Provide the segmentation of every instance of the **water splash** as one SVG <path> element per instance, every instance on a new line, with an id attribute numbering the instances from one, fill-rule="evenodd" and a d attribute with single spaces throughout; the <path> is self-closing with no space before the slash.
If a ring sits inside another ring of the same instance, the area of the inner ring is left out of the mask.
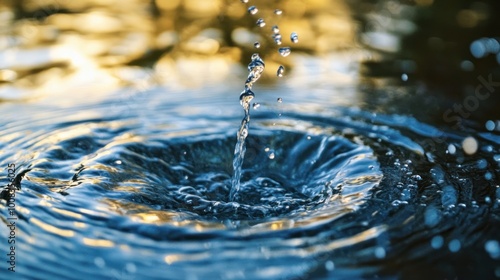
<path id="1" fill-rule="evenodd" d="M 245 140 L 247 138 L 250 119 L 250 104 L 255 95 L 251 90 L 254 83 L 259 79 L 265 68 L 265 63 L 257 53 L 252 55 L 251 59 L 252 59 L 248 66 L 249 74 L 245 83 L 245 87 L 243 91 L 240 95 L 240 103 L 244 110 L 245 115 L 242 120 L 240 128 L 237 134 L 237 141 L 234 152 L 233 167 L 234 173 L 232 178 L 230 195 L 229 199 L 233 202 L 240 187 L 240 183 L 242 171 L 242 166 L 246 149 Z"/>

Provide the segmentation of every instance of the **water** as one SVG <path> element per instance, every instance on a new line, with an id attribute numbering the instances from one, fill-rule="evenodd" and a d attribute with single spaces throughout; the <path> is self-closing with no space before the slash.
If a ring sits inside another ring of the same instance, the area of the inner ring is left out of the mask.
<path id="1" fill-rule="evenodd" d="M 234 154 L 233 165 L 234 174 L 232 180 L 230 195 L 230 199 L 234 200 L 239 191 L 242 167 L 246 149 L 245 141 L 248 135 L 250 116 L 250 104 L 255 95 L 252 91 L 252 86 L 261 76 L 265 68 L 264 62 L 258 54 L 253 54 L 251 58 L 252 59 L 248 66 L 249 73 L 243 91 L 240 95 L 240 104 L 242 105 L 245 115 L 241 123 L 241 125 L 237 133 L 237 141 Z"/>
<path id="2" fill-rule="evenodd" d="M 425 263 L 430 254 L 436 263 L 445 262 L 450 254 L 465 256 L 470 253 L 489 256 L 482 261 L 492 263 L 498 251 L 495 230 L 486 217 L 499 212 L 498 180 L 483 177 L 488 171 L 497 179 L 499 144 L 486 134 L 475 134 L 480 147 L 493 146 L 491 152 L 480 149 L 470 157 L 459 147 L 454 155 L 448 155 L 445 142 L 429 150 L 425 142 L 443 132 L 458 147 L 467 135 L 445 132 L 411 118 L 397 115 L 376 115 L 360 110 L 307 102 L 300 94 L 291 92 L 290 101 L 279 104 L 282 115 L 278 116 L 271 95 L 259 97 L 263 105 L 253 113 L 253 128 L 247 139 L 246 157 L 241 172 L 241 185 L 233 201 L 229 199 L 233 165 L 234 132 L 240 110 L 224 91 L 206 95 L 186 92 L 175 98 L 165 95 L 165 88 L 156 88 L 149 91 L 141 106 L 131 110 L 129 104 L 117 105 L 112 101 L 74 105 L 70 108 L 58 108 L 52 105 L 32 105 L 2 104 L 5 112 L 17 111 L 4 119 L 0 163 L 4 166 L 13 161 L 18 167 L 17 174 L 24 174 L 20 190 L 16 193 L 19 249 L 23 261 L 17 273 L 21 278 L 36 275 L 42 278 L 73 278 L 76 270 L 80 278 L 156 278 L 168 271 L 171 279 L 202 277 L 240 279 L 332 277 L 350 277 L 376 273 L 390 275 L 400 270 L 389 265 L 395 261 L 413 264 L 401 272 L 403 276 Z M 425 153 L 432 153 L 436 161 L 430 162 Z M 475 164 L 481 159 L 487 160 L 487 166 Z M 490 237 L 483 240 L 477 233 Z M 492 197 L 488 203 L 483 196 Z"/>
<path id="3" fill-rule="evenodd" d="M 355 56 L 342 53 L 332 56 L 300 55 L 300 47 L 310 51 L 307 38 L 315 37 L 295 25 L 302 37 L 297 49 L 286 61 L 272 48 L 259 50 L 270 68 L 286 65 L 286 79 L 277 79 L 278 72 L 263 73 L 264 60 L 254 55 L 245 75 L 209 55 L 194 62 L 177 47 L 172 57 L 155 64 L 151 75 L 141 67 L 131 68 L 134 83 L 111 84 L 111 75 L 124 75 L 115 62 L 119 47 L 109 55 L 92 48 L 98 58 L 57 56 L 65 48 L 49 49 L 56 58 L 55 63 L 34 45 L 17 51 L 18 60 L 8 60 L 13 70 L 2 70 L 0 131 L 0 185 L 9 183 L 8 165 L 17 165 L 15 202 L 16 226 L 16 274 L 7 274 L 5 257 L 0 272 L 0 279 L 391 279 L 500 279 L 499 219 L 500 213 L 500 142 L 497 118 L 491 117 L 486 121 L 464 120 L 460 129 L 425 118 L 427 107 L 408 98 L 426 99 L 427 87 L 414 83 L 418 76 L 406 65 L 404 71 L 393 75 L 394 80 L 372 79 L 383 88 L 379 92 L 364 88 L 356 78 L 367 79 L 355 65 Z M 214 52 L 212 47 L 222 40 L 214 30 L 206 29 L 183 46 L 199 56 Z M 0 205 L 4 253 L 7 247 L 9 205 L 3 199 Z M 477 40 L 473 53 L 486 56 L 496 50 L 489 40 Z M 406 103 L 377 103 L 391 93 L 403 96 Z M 163 70 L 169 79 L 157 84 L 147 83 Z M 40 91 L 26 93 L 25 86 L 43 81 Z M 166 44 L 177 37 L 167 32 L 155 39 Z M 246 75 L 245 85 L 238 104 L 234 95 Z M 254 18 L 247 24 L 269 36 L 274 32 L 256 27 Z M 46 44 L 51 28 L 38 33 Z M 180 8 L 193 11 L 207 7 L 185 5 Z M 110 73 L 94 65 L 98 61 L 111 68 Z M 254 40 L 266 39 L 251 37 L 246 41 L 251 52 Z M 177 2 L 160 2 L 164 11 Z M 258 79 L 260 88 L 256 96 L 251 88 Z M 488 46 L 487 52 L 477 53 L 478 44 Z M 383 14 L 398 12 L 393 3 Z M 66 62 L 71 65 L 71 74 L 62 70 Z M 287 8 L 282 18 L 298 11 Z M 138 41 L 133 35 L 125 50 Z M 98 80 L 83 79 L 95 73 Z M 267 14 L 262 2 L 259 13 Z M 50 23 L 65 18 L 47 18 Z M 292 31 L 280 24 L 286 35 Z M 36 65 L 33 55 L 43 61 Z M 62 36 L 68 43 L 75 38 Z M 250 106 L 253 110 L 250 131 Z M 268 25 L 276 24 L 270 16 Z M 102 40 L 113 36 L 110 31 Z"/>

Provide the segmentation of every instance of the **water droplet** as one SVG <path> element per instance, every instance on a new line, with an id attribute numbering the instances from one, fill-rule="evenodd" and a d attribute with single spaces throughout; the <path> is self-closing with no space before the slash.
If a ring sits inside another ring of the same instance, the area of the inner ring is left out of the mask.
<path id="1" fill-rule="evenodd" d="M 425 224 L 429 227 L 433 227 L 437 225 L 440 222 L 441 218 L 439 210 L 432 206 L 427 207 L 424 214 L 424 220 Z"/>
<path id="2" fill-rule="evenodd" d="M 272 153 L 269 153 L 268 157 L 270 158 L 268 159 L 274 159 L 275 157 L 275 156 L 274 152 L 270 152 Z"/>
<path id="3" fill-rule="evenodd" d="M 248 3 L 249 0 L 241 0 L 242 3 Z"/>
<path id="4" fill-rule="evenodd" d="M 273 39 L 277 45 L 281 45 L 282 43 L 282 35 L 280 34 L 273 34 Z"/>
<path id="5" fill-rule="evenodd" d="M 490 240 L 485 243 L 485 249 L 489 254 L 491 258 L 496 259 L 500 258 L 500 245 L 498 241 L 496 240 Z"/>
<path id="6" fill-rule="evenodd" d="M 334 269 L 335 267 L 334 262 L 329 260 L 329 262 L 328 260 L 325 264 L 325 268 L 329 271 L 335 270 Z"/>
<path id="7" fill-rule="evenodd" d="M 260 27 L 264 27 L 266 24 L 263 18 L 259 18 L 256 23 L 256 25 Z"/>
<path id="8" fill-rule="evenodd" d="M 260 46 L 260 42 L 256 41 L 254 44 L 255 49 L 256 48 L 260 48 L 261 44 Z"/>
<path id="9" fill-rule="evenodd" d="M 493 131 L 495 129 L 495 125 L 496 126 L 494 121 L 490 120 L 488 120 L 485 124 L 486 129 L 489 131 Z"/>
<path id="10" fill-rule="evenodd" d="M 259 108 L 260 106 L 260 104 L 258 103 L 254 103 L 253 105 L 253 109 L 255 109 L 255 110 Z"/>
<path id="11" fill-rule="evenodd" d="M 422 179 L 423 178 L 419 175 L 415 175 L 411 176 L 411 178 L 417 181 L 421 181 Z"/>
<path id="12" fill-rule="evenodd" d="M 285 57 L 289 55 L 290 55 L 291 51 L 291 48 L 289 47 L 281 47 L 283 48 L 279 48 L 279 50 L 278 50 L 281 56 Z"/>
<path id="13" fill-rule="evenodd" d="M 258 11 L 258 10 L 255 6 L 251 6 L 248 8 L 248 12 L 253 15 L 255 15 Z"/>
<path id="14" fill-rule="evenodd" d="M 448 249 L 452 252 L 454 253 L 459 251 L 461 248 L 461 244 L 459 240 L 457 239 L 453 239 L 453 241 L 452 239 L 448 245 Z"/>
<path id="15" fill-rule="evenodd" d="M 491 180 L 493 176 L 491 172 L 486 172 L 484 176 L 486 180 Z"/>
<path id="16" fill-rule="evenodd" d="M 279 34 L 280 32 L 279 27 L 277 25 L 273 25 L 271 29 L 274 34 Z"/>
<path id="17" fill-rule="evenodd" d="M 382 247 L 377 247 L 374 252 L 376 258 L 380 259 L 385 258 L 386 254 L 386 252 L 384 248 Z"/>
<path id="18" fill-rule="evenodd" d="M 391 202 L 392 206 L 396 207 L 400 205 L 401 203 L 401 201 L 399 200 L 395 200 Z"/>
<path id="19" fill-rule="evenodd" d="M 311 138 L 311 136 L 307 136 L 307 140 L 310 140 Z"/>
<path id="20" fill-rule="evenodd" d="M 298 34 L 296 32 L 292 32 L 290 36 L 290 41 L 291 39 L 292 43 L 298 43 Z"/>
<path id="21" fill-rule="evenodd" d="M 444 243 L 444 241 L 443 237 L 438 235 L 439 236 L 434 236 L 431 240 L 431 247 L 435 249 L 438 249 L 442 247 Z"/>
<path id="22" fill-rule="evenodd" d="M 278 97 L 277 100 L 278 103 L 282 103 L 282 101 L 283 101 L 281 97 Z"/>
<path id="23" fill-rule="evenodd" d="M 117 160 L 116 159 L 115 164 L 120 165 L 122 164 L 122 161 L 121 160 Z"/>
<path id="24" fill-rule="evenodd" d="M 456 148 L 453 144 L 449 144 L 447 150 L 449 153 L 449 154 L 454 155 L 456 152 Z"/>
<path id="25" fill-rule="evenodd" d="M 284 71 L 285 70 L 284 66 L 280 65 L 277 71 L 277 76 L 279 77 L 283 77 Z"/>
<path id="26" fill-rule="evenodd" d="M 406 82 L 407 80 L 408 82 L 408 75 L 404 73 L 404 74 L 401 75 L 401 80 Z"/>
<path id="27" fill-rule="evenodd" d="M 277 15 L 281 15 L 282 14 L 282 10 L 278 9 L 275 9 L 274 13 Z"/>
<path id="28" fill-rule="evenodd" d="M 473 137 L 471 137 L 469 136 L 464 139 L 462 143 L 462 147 L 465 153 L 469 155 L 475 154 L 478 148 L 478 144 L 477 140 Z"/>
<path id="29" fill-rule="evenodd" d="M 488 162 L 484 159 L 481 159 L 476 162 L 476 167 L 479 169 L 484 169 L 488 166 Z"/>

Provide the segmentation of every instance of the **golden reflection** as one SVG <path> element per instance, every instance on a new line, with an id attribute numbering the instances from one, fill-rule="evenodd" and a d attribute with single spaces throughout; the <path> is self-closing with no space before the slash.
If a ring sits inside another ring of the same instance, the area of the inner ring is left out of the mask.
<path id="1" fill-rule="evenodd" d="M 79 220 L 83 218 L 83 216 L 81 214 L 66 210 L 57 208 L 55 207 L 50 208 L 55 212 L 66 216 L 69 217 L 73 217 L 71 218 L 77 219 Z"/>
<path id="2" fill-rule="evenodd" d="M 362 242 L 370 240 L 375 238 L 387 230 L 387 226 L 377 226 L 379 227 L 374 227 L 357 234 L 353 236 L 341 239 L 338 239 L 326 244 L 322 244 L 321 246 L 316 246 L 311 248 L 315 253 L 319 253 L 328 252 L 340 248 L 362 243 Z"/>
<path id="3" fill-rule="evenodd" d="M 183 261 L 193 261 L 205 259 L 209 257 L 210 257 L 210 253 L 205 252 L 203 253 L 183 254 L 171 254 L 167 255 L 164 257 L 164 261 L 169 265 L 170 265 L 176 262 Z"/>
<path id="4" fill-rule="evenodd" d="M 33 217 L 29 219 L 31 223 L 50 233 L 58 235 L 64 237 L 73 237 L 75 234 L 75 232 L 71 230 L 66 230 L 58 228 L 52 225 L 47 224 L 41 221 L 36 218 Z"/>
<path id="5" fill-rule="evenodd" d="M 251 4 L 259 6 L 259 16 L 265 17 L 269 25 L 264 28 L 258 28 L 255 23 L 255 16 L 249 16 L 246 10 L 247 6 L 239 1 L 208 0 L 123 0 L 118 6 L 115 1 L 89 0 L 85 1 L 16 1 L 6 3 L 2 25 L 6 31 L 0 37 L 0 95 L 3 87 L 13 86 L 26 96 L 63 95 L 73 89 L 73 96 L 100 96 L 128 84 L 131 79 L 125 80 L 113 74 L 132 67 L 150 68 L 155 71 L 151 74 L 160 78 L 156 83 L 197 87 L 210 82 L 227 81 L 233 74 L 235 62 L 248 63 L 250 53 L 255 51 L 252 41 L 235 41 L 230 38 L 234 30 L 242 30 L 261 38 L 262 47 L 259 51 L 269 65 L 292 64 L 291 60 L 282 58 L 278 53 L 268 27 L 278 23 L 285 40 L 291 32 L 297 32 L 301 38 L 294 48 L 296 52 L 324 53 L 341 49 L 353 45 L 355 38 L 355 24 L 351 18 L 349 6 L 343 1 L 313 0 L 286 0 L 279 2 L 256 0 Z M 279 17 L 273 14 L 275 8 L 282 8 L 285 12 Z M 267 78 L 276 76 L 274 71 L 265 71 Z M 245 72 L 240 69 L 237 75 L 244 76 Z M 138 76 L 131 80 L 143 79 Z"/>
<path id="6" fill-rule="evenodd" d="M 73 222 L 73 225 L 77 228 L 86 228 L 87 226 L 87 224 L 82 222 L 75 222 L 77 221 Z"/>
<path id="7" fill-rule="evenodd" d="M 83 243 L 86 245 L 94 247 L 113 247 L 116 245 L 112 241 L 104 239 L 99 239 L 83 238 Z"/>

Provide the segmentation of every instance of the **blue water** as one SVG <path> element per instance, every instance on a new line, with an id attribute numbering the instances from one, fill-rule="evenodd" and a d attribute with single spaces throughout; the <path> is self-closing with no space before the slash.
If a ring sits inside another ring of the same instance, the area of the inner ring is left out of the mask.
<path id="1" fill-rule="evenodd" d="M 500 143 L 498 136 L 491 133 L 461 132 L 440 129 L 407 116 L 376 114 L 351 107 L 347 108 L 317 100 L 312 101 L 300 93 L 288 92 L 281 104 L 276 102 L 277 95 L 270 91 L 259 95 L 260 108 L 253 110 L 240 188 L 234 200 L 229 199 L 236 135 L 243 113 L 233 94 L 225 89 L 206 92 L 187 90 L 180 92 L 162 88 L 152 88 L 129 102 L 116 102 L 120 92 L 106 100 L 79 102 L 63 108 L 49 103 L 2 103 L 0 167 L 14 162 L 22 179 L 16 197 L 17 225 L 16 240 L 16 277 L 30 279 L 308 279 L 398 278 L 414 279 L 415 275 L 432 278 L 477 275 L 486 279 L 498 276 L 498 248 L 494 242 L 498 237 L 500 194 L 498 186 Z M 464 154 L 461 142 L 472 135 L 477 142 L 479 151 L 472 155 Z M 454 155 L 447 152 L 450 144 L 457 146 Z M 2 217 L 7 217 L 7 208 L 2 201 Z M 4 239 L 9 234 L 3 225 L 0 230 Z M 469 262 L 482 269 L 468 269 Z"/>

